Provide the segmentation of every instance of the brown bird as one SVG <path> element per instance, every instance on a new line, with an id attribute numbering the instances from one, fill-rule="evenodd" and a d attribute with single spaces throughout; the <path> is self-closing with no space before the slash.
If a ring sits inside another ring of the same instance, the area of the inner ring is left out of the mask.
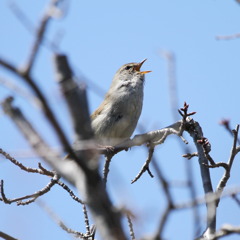
<path id="1" fill-rule="evenodd" d="M 143 100 L 143 90 L 144 84 L 145 74 L 152 71 L 140 71 L 141 67 L 146 60 L 145 59 L 139 63 L 129 63 L 124 65 L 118 70 L 114 76 L 112 83 L 102 103 L 95 111 L 91 116 L 92 123 L 92 127 L 94 131 L 96 138 L 101 145 L 108 145 L 113 146 L 122 142 L 127 139 L 131 136 L 135 129 L 142 110 Z"/>

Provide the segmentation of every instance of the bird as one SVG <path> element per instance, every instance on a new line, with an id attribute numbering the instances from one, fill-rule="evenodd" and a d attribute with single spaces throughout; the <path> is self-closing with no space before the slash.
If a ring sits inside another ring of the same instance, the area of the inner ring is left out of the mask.
<path id="1" fill-rule="evenodd" d="M 145 77 L 145 74 L 152 71 L 140 71 L 141 67 L 147 59 L 145 59 L 138 63 L 128 63 L 119 68 L 115 74 L 109 89 L 105 96 L 104 100 L 91 116 L 91 125 L 95 135 L 96 140 L 100 145 L 107 146 L 115 146 L 121 143 L 125 140 L 130 138 L 136 127 L 138 121 L 141 114 L 143 103 L 143 93 Z"/>

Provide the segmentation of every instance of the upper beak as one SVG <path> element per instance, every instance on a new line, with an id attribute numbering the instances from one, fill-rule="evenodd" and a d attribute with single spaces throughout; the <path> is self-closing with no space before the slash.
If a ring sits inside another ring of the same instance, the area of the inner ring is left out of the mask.
<path id="1" fill-rule="evenodd" d="M 138 71 L 140 72 L 138 73 L 145 74 L 150 72 L 152 71 L 142 71 L 141 73 L 140 69 L 143 64 L 147 59 L 145 59 L 139 63 L 135 66 L 135 70 Z"/>

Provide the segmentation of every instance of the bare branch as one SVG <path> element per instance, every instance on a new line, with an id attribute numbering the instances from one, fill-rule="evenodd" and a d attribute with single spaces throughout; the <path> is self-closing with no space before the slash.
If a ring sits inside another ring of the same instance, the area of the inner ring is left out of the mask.
<path id="1" fill-rule="evenodd" d="M 100 176 L 95 166 L 88 167 L 86 163 L 79 167 L 80 163 L 85 162 L 91 162 L 87 156 L 92 156 L 92 154 L 87 154 L 86 151 L 83 155 L 79 154 L 78 161 L 74 161 L 60 158 L 57 153 L 50 148 L 41 138 L 26 119 L 18 108 L 12 106 L 12 99 L 7 99 L 3 104 L 5 112 L 9 115 L 32 146 L 34 150 L 58 172 L 70 182 L 74 184 L 77 188 L 85 197 L 87 203 L 91 211 L 96 224 L 104 239 L 108 240 L 122 240 L 126 239 L 123 232 L 120 221 L 120 214 L 114 211 L 114 208 L 107 194 Z M 86 159 L 80 159 L 80 155 L 86 157 Z"/>
<path id="2" fill-rule="evenodd" d="M 114 153 L 125 149 L 130 148 L 134 146 L 139 146 L 148 143 L 152 145 L 152 146 L 162 144 L 169 135 L 174 134 L 178 135 L 179 137 L 179 131 L 181 130 L 182 124 L 182 120 L 179 121 L 169 126 L 162 129 L 157 130 L 148 132 L 144 134 L 134 136 L 133 139 L 130 139 L 114 147 Z"/>
<path id="3" fill-rule="evenodd" d="M 86 230 L 86 234 L 89 235 L 90 235 L 91 230 L 90 229 L 89 220 L 87 211 L 86 206 L 85 204 L 82 204 L 84 216 Z"/>
<path id="4" fill-rule="evenodd" d="M 199 123 L 193 120 L 189 120 L 186 125 L 186 130 L 190 135 L 193 139 L 198 152 L 200 169 L 201 170 L 201 174 L 203 187 L 205 194 L 208 194 L 213 192 L 212 183 L 211 181 L 209 169 L 205 166 L 208 162 L 208 159 L 206 158 L 202 144 L 198 142 L 201 139 L 203 139 L 203 133 Z M 205 233 L 203 234 L 207 235 L 212 234 L 215 232 L 216 228 L 216 207 L 215 205 L 214 207 L 212 203 L 207 203 L 207 215 L 208 213 L 207 222 L 207 229 Z"/>
<path id="5" fill-rule="evenodd" d="M 240 38 L 240 33 L 235 33 L 237 34 L 229 35 L 219 35 L 215 37 L 217 40 L 231 40 L 235 39 Z"/>
<path id="6" fill-rule="evenodd" d="M 11 80 L 0 77 L 0 85 L 6 88 L 15 94 L 22 97 L 26 100 L 34 105 L 34 106 L 39 107 L 40 105 L 40 104 L 37 98 L 26 90 L 25 89 L 18 86 L 11 81 Z"/>
<path id="7" fill-rule="evenodd" d="M 232 188 L 227 188 L 222 194 L 217 192 L 215 192 L 209 193 L 201 197 L 197 197 L 196 199 L 189 201 L 188 201 L 181 203 L 175 203 L 174 206 L 175 209 L 183 209 L 192 208 L 193 206 L 207 204 L 212 203 L 210 204 L 215 204 L 216 202 L 219 198 L 220 197 L 222 198 L 231 196 L 234 194 L 238 194 L 240 193 L 240 189 L 239 187 L 236 187 Z"/>
<path id="8" fill-rule="evenodd" d="M 236 147 L 236 153 L 239 153 L 240 151 L 240 146 Z"/>
<path id="9" fill-rule="evenodd" d="M 113 211 L 113 207 L 111 202 L 104 187 L 105 185 L 98 172 L 98 157 L 96 154 L 96 150 L 79 150 L 74 147 L 75 150 L 78 157 L 75 161 L 84 170 L 84 181 L 77 182 L 77 187 L 81 185 L 81 192 L 85 193 L 86 201 L 95 219 L 97 228 L 100 230 L 104 239 L 125 239 L 125 238 L 120 221 L 120 215 Z M 55 55 L 54 59 L 58 76 L 58 82 L 65 97 L 72 120 L 77 142 L 76 145 L 81 145 L 81 140 L 90 140 L 93 136 L 90 120 L 85 86 L 79 87 L 73 77 L 72 71 L 68 63 L 67 57 L 64 55 Z"/>
<path id="10" fill-rule="evenodd" d="M 74 144 L 74 148 L 76 151 L 87 150 L 97 150 L 97 152 L 106 156 L 111 157 L 120 152 L 136 146 L 140 146 L 146 144 L 148 144 L 152 146 L 158 145 L 163 143 L 168 136 L 172 134 L 176 134 L 178 136 L 186 143 L 186 139 L 185 141 L 179 134 L 182 129 L 183 125 L 183 121 L 181 120 L 171 125 L 164 128 L 158 130 L 152 131 L 142 134 L 136 135 L 131 139 L 126 140 L 118 145 L 115 146 L 110 148 L 105 146 L 103 147 L 97 147 L 95 141 L 93 140 L 82 140 L 78 141 Z"/>
<path id="11" fill-rule="evenodd" d="M 74 149 L 76 150 L 78 157 L 75 161 L 79 161 L 80 166 L 87 171 L 86 163 L 87 164 L 91 165 L 91 168 L 95 168 L 95 171 L 98 167 L 98 159 L 95 155 L 96 155 L 96 151 L 94 149 L 85 151 L 84 150 L 80 151 L 76 149 L 75 145 L 80 145 L 81 147 L 81 143 L 79 144 L 79 141 L 84 140 L 91 140 L 93 137 L 93 132 L 91 128 L 91 124 L 90 119 L 85 85 L 83 83 L 80 87 L 75 80 L 67 58 L 65 55 L 56 54 L 54 57 L 54 62 L 56 66 L 57 80 L 61 88 L 62 93 L 63 93 L 66 100 L 71 117 L 73 125 L 75 136 L 75 141 Z M 81 160 L 86 158 L 90 160 L 81 162 Z"/>
<path id="12" fill-rule="evenodd" d="M 70 194 L 70 195 L 73 199 L 74 200 L 80 203 L 80 204 L 84 204 L 84 202 L 73 193 L 73 192 L 67 185 L 60 181 L 55 182 Z"/>
<path id="13" fill-rule="evenodd" d="M 53 172 L 48 170 L 43 167 L 42 167 L 41 163 L 38 164 L 39 168 L 40 169 L 35 169 L 27 167 L 20 163 L 15 159 L 12 157 L 7 153 L 1 149 L 0 150 L 0 154 L 4 155 L 4 156 L 16 165 L 20 167 L 23 170 L 32 173 L 37 173 L 48 176 L 54 177 L 56 173 Z M 70 196 L 76 201 L 82 204 L 84 204 L 82 200 L 81 200 L 71 191 L 67 185 L 60 181 L 56 179 L 55 178 L 55 182 L 68 192 L 69 192 Z M 36 200 L 36 192 L 34 195 L 30 195 L 23 197 L 26 198 L 32 198 L 31 200 L 20 204 L 19 202 L 18 205 L 23 205 L 28 204 Z M 43 190 L 37 192 L 38 196 L 42 195 L 41 192 L 45 193 L 50 190 L 51 186 L 47 185 Z M 10 200 L 13 202 L 20 200 L 19 198 L 14 200 Z M 21 200 L 23 199 L 22 197 Z M 50 184 L 52 184 L 51 182 Z"/>
<path id="14" fill-rule="evenodd" d="M 44 39 L 44 36 L 46 32 L 48 24 L 50 20 L 54 15 L 54 12 L 56 12 L 56 10 L 58 3 L 62 0 L 51 0 L 51 2 L 47 8 L 40 22 L 37 32 L 36 31 L 35 41 L 30 52 L 30 54 L 24 69 L 22 72 L 23 72 L 23 75 L 29 76 L 31 71 L 32 70 L 39 51 L 41 45 Z"/>
<path id="15" fill-rule="evenodd" d="M 138 180 L 142 175 L 146 170 L 152 178 L 154 177 L 150 171 L 149 169 L 149 165 L 152 159 L 153 154 L 154 150 L 154 147 L 149 147 L 149 150 L 147 159 L 144 164 L 142 168 L 138 174 L 131 182 L 132 184 Z"/>
<path id="16" fill-rule="evenodd" d="M 107 181 L 108 174 L 110 170 L 109 171 L 110 164 L 112 157 L 111 155 L 107 155 L 106 157 L 105 155 L 105 163 L 103 169 L 103 180 L 105 183 L 106 185 Z"/>
<path id="17" fill-rule="evenodd" d="M 233 144 L 230 155 L 227 165 L 226 169 L 225 167 L 225 172 L 219 182 L 216 191 L 220 194 L 220 196 L 223 191 L 230 177 L 230 173 L 233 162 L 237 153 L 238 153 L 237 148 L 237 142 L 239 129 L 239 125 L 238 124 L 235 130 L 233 130 L 233 134 L 234 138 L 233 140 Z M 216 205 L 218 205 L 220 200 L 219 199 L 216 203 Z"/>
<path id="18" fill-rule="evenodd" d="M 211 168 L 216 168 L 221 167 L 225 168 L 226 171 L 228 168 L 228 164 L 227 164 L 223 162 L 218 162 L 220 163 L 211 164 L 213 165 L 204 164 L 206 167 Z"/>
<path id="19" fill-rule="evenodd" d="M 187 158 L 189 160 L 193 157 L 199 156 L 198 155 L 198 153 L 196 152 L 192 153 L 187 153 L 182 155 L 182 157 Z"/>
<path id="20" fill-rule="evenodd" d="M 239 206 L 240 208 L 240 200 L 234 192 L 232 195 L 232 197 L 236 202 Z"/>
<path id="21" fill-rule="evenodd" d="M 6 99 L 5 100 L 2 104 L 4 112 L 12 119 L 24 136 L 28 141 L 32 147 L 38 154 L 41 157 L 48 162 L 55 161 L 57 162 L 61 160 L 61 157 L 47 145 L 44 141 L 35 130 L 31 124 L 30 124 L 22 113 L 19 108 L 17 108 L 12 105 L 14 99 L 10 97 Z"/>
<path id="22" fill-rule="evenodd" d="M 216 240 L 222 237 L 233 234 L 240 234 L 240 226 L 234 226 L 227 224 L 226 224 L 222 226 L 215 234 L 210 240 Z"/>
<path id="23" fill-rule="evenodd" d="M 170 216 L 171 210 L 174 210 L 173 200 L 172 195 L 170 191 L 170 187 L 168 182 L 165 177 L 154 156 L 153 156 L 151 161 L 158 178 L 160 184 L 163 189 L 164 193 L 165 198 L 166 196 L 167 201 L 167 205 L 162 215 L 156 232 L 154 235 L 153 239 L 160 239 L 162 235 L 164 229 L 166 225 L 168 217 Z"/>
<path id="24" fill-rule="evenodd" d="M 43 202 L 38 200 L 36 203 L 43 209 L 48 213 L 48 214 L 61 228 L 68 233 L 73 234 L 76 238 L 80 238 L 84 240 L 93 240 L 95 239 L 91 237 L 95 234 L 95 232 L 93 233 L 91 232 L 90 234 L 86 233 L 86 234 L 73 230 L 65 225 L 61 219 Z"/>
<path id="25" fill-rule="evenodd" d="M 240 226 L 234 226 L 227 224 L 226 224 L 222 226 L 216 233 L 211 235 L 208 239 L 209 240 L 217 240 L 223 237 L 234 234 L 240 234 Z M 205 238 L 199 238 L 196 240 L 205 240 Z"/>
<path id="26" fill-rule="evenodd" d="M 67 57 L 64 55 L 54 54 L 54 60 L 56 71 L 57 77 L 57 81 L 66 100 L 70 114 L 72 118 L 73 126 L 76 136 L 76 141 L 81 139 L 85 136 L 84 140 L 93 138 L 93 132 L 91 128 L 91 124 L 88 106 L 87 100 L 86 87 L 84 83 L 82 83 L 79 86 L 74 78 L 74 77 L 71 69 L 69 65 Z"/>
<path id="27" fill-rule="evenodd" d="M 233 132 L 231 127 L 230 126 L 230 120 L 228 119 L 222 119 L 219 124 L 225 127 L 225 128 L 230 135 L 233 136 Z M 237 141 L 239 145 L 240 143 L 240 139 L 238 137 Z"/>
<path id="28" fill-rule="evenodd" d="M 32 89 L 41 104 L 41 106 L 45 114 L 45 115 L 54 128 L 57 135 L 65 151 L 69 153 L 73 156 L 75 156 L 75 155 L 64 133 L 54 115 L 47 101 L 42 93 L 31 76 L 27 75 L 23 75 L 25 74 L 19 70 L 14 66 L 8 62 L 0 58 L 0 65 L 1 65 L 11 72 L 15 74 L 24 80 Z"/>
<path id="29" fill-rule="evenodd" d="M 6 240 L 19 240 L 15 238 L 14 238 L 11 236 L 5 233 L 0 231 L 0 237 Z"/>
<path id="30" fill-rule="evenodd" d="M 29 204 L 33 202 L 39 197 L 50 191 L 50 190 L 56 183 L 59 179 L 60 177 L 57 175 L 55 175 L 47 185 L 42 189 L 38 191 L 33 194 L 28 195 L 21 197 L 13 199 L 9 199 L 5 196 L 4 189 L 4 183 L 2 179 L 1 182 L 1 195 L 4 202 L 4 203 L 9 204 L 14 203 L 12 202 L 17 202 L 17 205 L 25 205 Z M 24 201 L 21 201 L 26 199 L 30 199 L 28 201 L 22 202 Z"/>
<path id="31" fill-rule="evenodd" d="M 164 211 L 162 215 L 158 229 L 157 235 L 156 233 L 154 240 L 155 239 L 159 239 L 157 238 L 158 236 L 161 240 L 160 236 L 161 237 L 165 226 L 166 226 L 167 221 L 170 216 L 171 210 L 175 209 L 174 208 L 172 205 L 168 204 Z"/>
<path id="32" fill-rule="evenodd" d="M 50 171 L 49 171 L 41 166 L 40 162 L 39 165 L 39 169 L 30 168 L 25 166 L 21 163 L 16 160 L 15 158 L 11 157 L 8 153 L 4 151 L 0 148 L 0 154 L 1 154 L 6 157 L 5 158 L 9 160 L 14 164 L 19 167 L 23 170 L 31 173 L 37 173 L 48 176 L 52 177 L 54 176 L 54 172 Z"/>
<path id="33" fill-rule="evenodd" d="M 209 153 L 211 149 L 211 146 L 208 140 L 208 139 L 203 137 L 203 138 L 198 140 L 198 143 L 202 145 L 203 147 L 204 152 L 205 156 L 211 165 L 210 165 L 203 163 L 203 165 L 209 168 L 214 168 L 221 167 L 225 168 L 226 171 L 229 168 L 227 164 L 223 162 L 215 163 L 215 162 L 212 158 Z"/>
<path id="34" fill-rule="evenodd" d="M 130 232 L 131 240 L 135 240 L 136 239 L 135 236 L 133 228 L 133 226 L 131 218 L 129 214 L 127 214 L 128 225 L 129 227 Z"/>
<path id="35" fill-rule="evenodd" d="M 173 117 L 174 121 L 176 121 L 178 116 L 177 114 L 178 104 L 177 86 L 176 77 L 176 68 L 175 57 L 174 53 L 164 50 L 160 52 L 162 56 L 166 59 L 167 64 L 168 76 L 169 94 L 170 103 Z"/>

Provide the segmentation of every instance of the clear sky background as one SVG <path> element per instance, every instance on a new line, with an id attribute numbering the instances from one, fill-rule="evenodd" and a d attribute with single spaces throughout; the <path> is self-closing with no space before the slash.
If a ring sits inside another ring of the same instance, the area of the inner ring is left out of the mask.
<path id="1" fill-rule="evenodd" d="M 226 40 L 217 40 L 216 36 L 240 33 L 240 5 L 235 1 L 189 1 L 126 0 L 116 1 L 89 1 L 71 0 L 68 5 L 64 18 L 53 20 L 50 24 L 46 35 L 48 40 L 57 40 L 62 53 L 67 54 L 75 72 L 79 79 L 84 75 L 88 88 L 89 105 L 91 112 L 96 109 L 101 102 L 117 69 L 122 65 L 129 62 L 138 62 L 147 58 L 142 69 L 153 71 L 146 75 L 144 106 L 139 123 L 145 132 L 167 126 L 174 122 L 170 102 L 167 63 L 161 52 L 168 51 L 174 53 L 176 61 L 176 76 L 179 108 L 185 101 L 190 104 L 190 111 L 196 111 L 194 118 L 202 127 L 204 134 L 212 144 L 211 154 L 216 162 L 228 160 L 233 139 L 218 122 L 224 118 L 230 119 L 233 129 L 239 122 L 239 107 L 240 73 L 239 69 L 240 47 L 240 39 Z M 155 177 L 151 178 L 146 174 L 137 182 L 131 185 L 131 180 L 136 176 L 147 156 L 145 147 L 136 147 L 127 152 L 122 152 L 114 157 L 108 181 L 109 192 L 116 206 L 123 206 L 132 210 L 137 215 L 134 224 L 137 239 L 143 236 L 154 232 L 166 204 L 161 188 Z M 5 205 L 0 202 L 0 230 L 22 240 L 63 239 L 71 239 L 71 237 L 58 227 L 36 203 L 26 206 Z M 23 66 L 35 36 L 16 18 L 9 6 L 9 1 L 1 0 L 0 5 L 0 56 L 19 66 Z M 44 92 L 71 142 L 73 134 L 65 104 L 55 81 L 52 51 L 43 46 L 38 57 L 34 70 L 34 76 L 38 85 Z M 5 180 L 5 190 L 7 197 L 12 198 L 32 193 L 44 187 L 50 180 L 46 177 L 25 173 L 1 157 L 0 162 L 0 178 Z M 185 160 L 180 156 L 184 153 L 176 136 L 171 136 L 164 144 L 156 148 L 155 155 L 168 180 L 173 183 L 186 181 Z M 47 194 L 41 198 L 69 227 L 84 232 L 84 223 L 81 206 L 72 201 L 69 195 L 56 186 Z M 32 153 L 28 145 L 8 118 L 1 111 L 0 120 L 0 148 L 11 153 L 27 166 L 37 167 L 38 160 Z M 29 99 L 0 85 L 0 101 L 11 94 L 15 97 L 15 102 L 42 133 L 45 139 L 54 147 L 59 147 L 57 139 L 40 111 Z M 165 239 L 193 239 L 193 220 L 191 210 L 172 213 L 164 233 Z M 221 201 L 218 211 L 217 228 L 226 223 L 240 225 L 240 209 L 233 200 L 226 198 Z M 32 25 L 36 27 L 48 1 L 36 1 L 22 0 L 15 2 L 26 15 Z M 203 192 L 197 159 L 192 159 L 193 173 L 198 196 L 202 196 Z M 176 201 L 180 203 L 189 199 L 189 194 L 185 187 L 174 186 L 172 190 Z M 234 162 L 231 178 L 227 187 L 239 186 L 239 155 Z M 23 82 L 0 67 L 0 78 L 8 80 L 30 92 Z M 223 173 L 223 169 L 213 169 L 211 173 L 214 189 Z M 205 207 L 201 206 L 201 224 L 203 231 L 205 224 Z M 190 137 L 185 135 L 194 151 L 194 146 Z M 22 158 L 23 153 L 34 157 Z M 237 235 L 225 239 L 238 239 Z M 141 133 L 138 127 L 135 133 Z"/>

